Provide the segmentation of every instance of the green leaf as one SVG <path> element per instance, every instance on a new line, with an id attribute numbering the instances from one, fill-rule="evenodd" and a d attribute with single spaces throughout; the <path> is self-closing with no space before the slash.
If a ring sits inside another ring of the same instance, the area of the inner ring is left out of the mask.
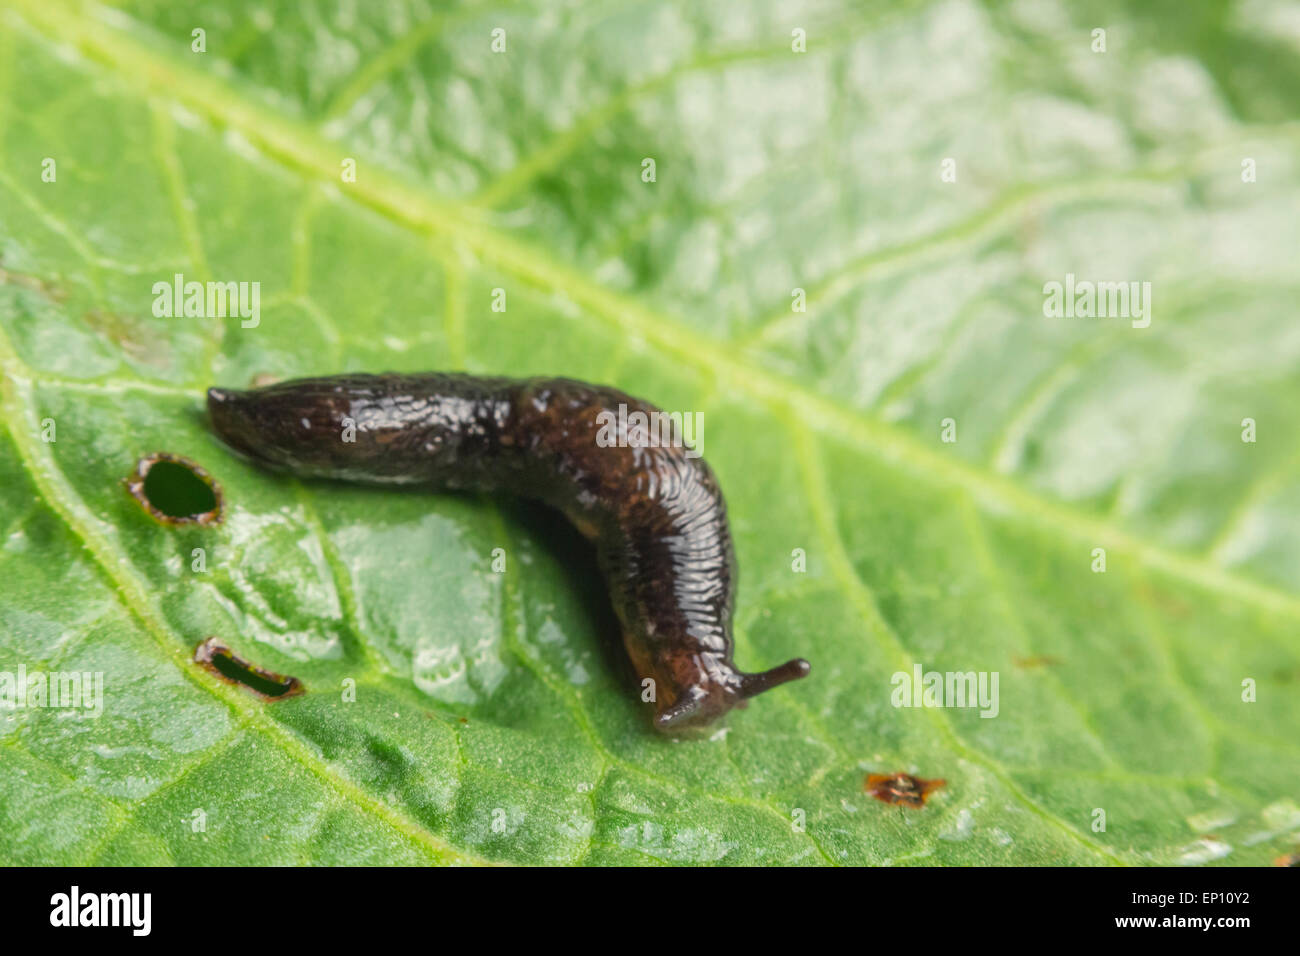
<path id="1" fill-rule="evenodd" d="M 103 673 L 102 716 L 44 706 L 0 711 L 0 863 L 1269 863 L 1300 840 L 1300 517 L 1297 290 L 1300 38 L 1277 5 L 1156 3 L 677 3 L 444 5 L 129 1 L 114 8 L 52 0 L 18 0 L 0 14 L 0 330 L 4 436 L 0 443 L 0 671 Z M 762 697 L 708 739 L 670 742 L 647 729 L 590 553 L 559 518 L 527 503 L 299 482 L 264 474 L 228 453 L 203 420 L 204 388 L 307 373 L 455 369 L 608 381 L 668 409 L 704 412 L 704 449 L 727 493 L 741 568 L 736 659 L 750 670 L 806 655 L 812 677 Z M 138 459 L 157 451 L 197 461 L 224 489 L 225 521 L 211 526 L 159 524 L 123 488 Z M 1044 315 L 1044 285 L 1065 278 L 1151 282 L 1150 323 Z M 259 281 L 260 321 L 153 316 L 154 284 L 179 273 L 195 281 Z M 894 707 L 892 678 L 913 669 L 999 674 L 999 709 Z M 255 666 L 302 681 L 305 694 L 267 701 L 193 663 L 194 647 L 212 637 Z M 865 775 L 898 772 L 947 781 L 921 809 L 890 806 L 863 792 Z"/>

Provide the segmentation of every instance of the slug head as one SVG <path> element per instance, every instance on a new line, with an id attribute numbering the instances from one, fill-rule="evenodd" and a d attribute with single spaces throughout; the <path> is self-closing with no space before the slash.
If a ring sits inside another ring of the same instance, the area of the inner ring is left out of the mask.
<path id="1" fill-rule="evenodd" d="M 429 478 L 435 451 L 450 457 L 440 436 L 457 433 L 453 416 L 460 406 L 448 407 L 426 392 L 436 391 L 432 384 L 393 376 L 358 376 L 295 380 L 244 391 L 216 388 L 208 390 L 207 406 L 214 429 L 231 448 L 264 467 L 310 477 L 323 477 L 387 483 L 415 483 Z"/>
<path id="2" fill-rule="evenodd" d="M 736 671 L 727 665 L 721 676 L 715 675 L 711 680 L 692 682 L 684 692 L 671 701 L 664 701 L 654 717 L 654 728 L 663 733 L 674 735 L 710 724 L 733 707 L 745 707 L 748 699 L 782 684 L 805 677 L 810 673 L 810 664 L 802 658 L 796 658 L 765 672 L 749 673 Z"/>
<path id="3" fill-rule="evenodd" d="M 274 470 L 309 474 L 334 469 L 343 453 L 345 419 L 349 417 L 350 403 L 344 398 L 332 400 L 328 393 L 304 393 L 299 390 L 277 390 L 276 386 L 245 391 L 211 388 L 207 392 L 207 408 L 214 429 L 227 445 L 259 465 Z"/>

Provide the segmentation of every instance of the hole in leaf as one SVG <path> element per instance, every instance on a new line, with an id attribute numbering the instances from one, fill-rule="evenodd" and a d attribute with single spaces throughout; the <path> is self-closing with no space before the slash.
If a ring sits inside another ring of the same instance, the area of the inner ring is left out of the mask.
<path id="1" fill-rule="evenodd" d="M 198 464 L 180 456 L 167 453 L 157 453 L 138 460 L 135 471 L 125 481 L 131 496 L 153 517 L 164 524 L 197 524 L 204 525 L 218 523 L 224 514 L 221 488 L 210 475 Z"/>
<path id="2" fill-rule="evenodd" d="M 199 479 L 191 469 L 177 463 L 163 461 L 155 463 L 144 480 L 144 494 L 151 504 L 171 517 L 182 518 L 210 512 L 217 503 L 210 485 Z"/>
<path id="3" fill-rule="evenodd" d="M 275 700 L 303 693 L 303 685 L 297 678 L 278 674 L 252 664 L 236 656 L 216 638 L 212 637 L 199 644 L 194 653 L 194 660 L 225 681 L 245 686 L 264 699 Z"/>

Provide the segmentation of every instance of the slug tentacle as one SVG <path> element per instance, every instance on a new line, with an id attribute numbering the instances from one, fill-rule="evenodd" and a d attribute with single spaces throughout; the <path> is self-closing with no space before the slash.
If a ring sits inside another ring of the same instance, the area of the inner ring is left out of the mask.
<path id="1" fill-rule="evenodd" d="M 755 695 L 808 674 L 809 663 L 799 658 L 759 674 L 735 670 L 731 630 L 736 571 L 724 499 L 710 467 L 683 442 L 657 443 L 628 411 L 650 415 L 659 409 L 616 390 L 566 379 L 508 379 L 437 373 L 419 375 L 351 375 L 298 380 L 246 391 L 211 388 L 207 401 L 214 428 L 231 447 L 262 466 L 308 476 L 368 482 L 426 484 L 430 489 L 500 491 L 538 499 L 560 510 L 594 545 L 622 628 L 624 644 L 642 680 L 653 680 L 654 727 L 667 732 L 706 724 Z"/>
<path id="2" fill-rule="evenodd" d="M 747 699 L 788 682 L 807 676 L 810 671 L 810 664 L 802 658 L 796 658 L 767 671 L 753 674 L 743 674 L 741 678 L 741 696 Z"/>

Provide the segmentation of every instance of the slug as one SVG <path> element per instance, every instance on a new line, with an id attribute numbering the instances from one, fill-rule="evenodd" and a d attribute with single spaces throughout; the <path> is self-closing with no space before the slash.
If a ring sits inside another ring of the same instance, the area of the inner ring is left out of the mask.
<path id="1" fill-rule="evenodd" d="M 243 391 L 211 388 L 207 403 L 214 429 L 229 446 L 262 466 L 299 475 L 375 483 L 417 484 L 436 490 L 499 492 L 537 499 L 561 511 L 594 546 L 621 627 L 624 646 L 644 686 L 653 688 L 654 728 L 669 733 L 707 724 L 755 695 L 810 673 L 809 663 L 799 657 L 762 673 L 744 673 L 733 666 L 732 616 L 737 574 L 724 499 L 711 468 L 682 441 L 661 442 L 631 414 L 659 410 L 618 390 L 562 378 L 513 379 L 452 373 L 349 375 L 296 380 Z M 627 407 L 614 442 L 606 430 L 621 404 Z"/>

